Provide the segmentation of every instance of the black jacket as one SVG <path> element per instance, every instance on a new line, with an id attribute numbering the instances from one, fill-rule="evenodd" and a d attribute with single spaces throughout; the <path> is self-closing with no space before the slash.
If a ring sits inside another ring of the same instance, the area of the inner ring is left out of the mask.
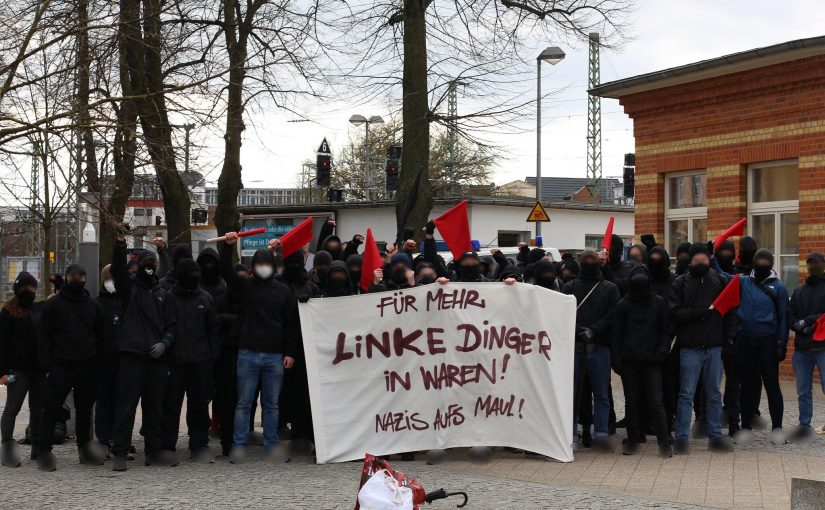
<path id="1" fill-rule="evenodd" d="M 221 274 L 232 292 L 238 298 L 239 310 L 237 328 L 238 348 L 262 352 L 282 353 L 293 358 L 297 351 L 297 338 L 299 325 L 297 305 L 292 292 L 287 285 L 275 278 L 261 280 L 256 277 L 250 279 L 238 277 L 232 266 L 233 246 L 224 244 L 221 249 L 219 265 Z"/>
<path id="2" fill-rule="evenodd" d="M 56 296 L 46 302 L 41 313 L 38 340 L 38 355 L 40 367 L 47 372 L 53 364 L 74 364 L 98 359 L 104 353 L 103 317 L 102 310 L 85 289 L 79 296 L 71 294 L 66 286 Z"/>
<path id="3" fill-rule="evenodd" d="M 726 285 L 726 281 L 711 268 L 708 273 L 700 279 L 696 278 L 689 271 L 675 279 L 668 304 L 678 345 L 682 347 L 701 347 L 706 348 L 722 346 L 726 339 L 734 338 L 736 334 L 736 311 L 729 311 L 724 318 L 715 310 L 709 310 L 710 306 Z"/>
<path id="4" fill-rule="evenodd" d="M 208 275 L 203 271 L 200 281 L 200 287 L 215 299 L 226 295 L 228 291 L 227 285 L 218 272 L 213 276 Z M 218 253 L 212 248 L 205 248 L 198 256 L 196 260 L 199 266 L 203 267 L 208 258 L 213 260 L 217 271 L 218 257 Z"/>
<path id="5" fill-rule="evenodd" d="M 109 363 L 113 363 L 117 361 L 118 343 L 118 334 L 122 321 L 122 302 L 118 294 L 111 294 L 102 287 L 98 295 L 95 299 L 101 309 L 103 316 L 103 325 L 104 347 L 102 354 L 102 361 Z"/>
<path id="6" fill-rule="evenodd" d="M 5 303 L 0 313 L 0 376 L 8 374 L 10 370 L 28 371 L 36 371 L 40 369 L 38 362 L 37 349 L 38 342 L 37 333 L 37 326 L 43 305 L 42 302 L 33 303 L 29 309 L 21 307 L 14 297 Z"/>
<path id="7" fill-rule="evenodd" d="M 194 290 L 183 289 L 178 283 L 168 295 L 167 312 L 173 315 L 176 328 L 175 340 L 170 352 L 170 359 L 173 363 L 182 364 L 191 364 L 214 360 L 218 358 L 220 353 L 220 336 L 218 316 L 211 296 L 205 291 L 199 288 Z"/>
<path id="8" fill-rule="evenodd" d="M 611 315 L 620 298 L 617 286 L 613 283 L 604 279 L 600 276 L 596 277 L 589 277 L 581 274 L 565 284 L 562 289 L 562 293 L 575 296 L 578 308 L 576 318 L 576 328 L 590 328 L 594 334 L 594 343 L 610 346 L 610 333 Z M 589 292 L 589 297 L 582 303 Z"/>
<path id="9" fill-rule="evenodd" d="M 154 282 L 148 282 L 137 276 L 128 274 L 126 263 L 126 242 L 115 242 L 110 270 L 121 301 L 123 311 L 122 322 L 119 332 L 118 351 L 148 356 L 150 348 L 155 344 L 162 341 L 170 346 L 174 339 L 175 327 L 173 317 L 166 313 L 167 293 Z"/>
<path id="10" fill-rule="evenodd" d="M 612 282 L 616 285 L 622 298 L 627 294 L 629 287 L 629 280 L 632 269 L 638 265 L 631 261 L 621 261 L 615 264 L 607 263 L 602 269 L 603 276 L 605 280 Z"/>
<path id="11" fill-rule="evenodd" d="M 615 359 L 614 366 L 619 365 L 624 361 L 641 362 L 657 362 L 657 354 L 664 358 L 669 352 L 672 337 L 669 330 L 668 309 L 666 301 L 651 290 L 650 296 L 642 298 L 635 298 L 630 295 L 626 296 L 619 301 L 613 313 L 611 354 Z"/>
<path id="12" fill-rule="evenodd" d="M 813 341 L 812 334 L 806 335 L 802 333 L 803 328 L 799 328 L 795 325 L 800 321 L 805 321 L 805 326 L 813 326 L 821 314 L 825 312 L 825 276 L 811 276 L 806 277 L 805 283 L 798 287 L 792 294 L 788 311 L 788 324 L 795 333 L 794 345 L 796 351 L 820 351 L 825 350 L 825 342 Z"/>

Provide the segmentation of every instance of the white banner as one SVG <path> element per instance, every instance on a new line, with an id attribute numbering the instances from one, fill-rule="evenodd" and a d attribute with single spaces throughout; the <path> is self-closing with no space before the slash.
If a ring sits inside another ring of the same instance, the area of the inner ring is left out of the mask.
<path id="1" fill-rule="evenodd" d="M 531 285 L 494 283 L 452 283 L 445 285 L 434 284 L 401 291 L 312 300 L 299 306 L 306 357 L 318 463 L 360 460 L 366 452 L 379 455 L 443 448 L 477 446 L 507 446 L 527 450 L 567 462 L 572 461 L 573 381 L 575 298 Z"/>

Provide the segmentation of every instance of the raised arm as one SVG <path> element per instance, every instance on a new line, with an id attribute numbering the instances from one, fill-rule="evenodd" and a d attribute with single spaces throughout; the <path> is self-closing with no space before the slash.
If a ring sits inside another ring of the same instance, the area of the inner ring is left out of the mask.
<path id="1" fill-rule="evenodd" d="M 241 291 L 244 283 L 241 279 L 235 272 L 232 263 L 234 248 L 237 238 L 234 232 L 227 233 L 227 237 L 232 237 L 224 241 L 220 247 L 218 266 L 219 272 L 229 288 L 240 298 L 242 296 Z"/>
<path id="2" fill-rule="evenodd" d="M 166 244 L 163 238 L 157 237 L 154 241 L 157 250 L 158 258 L 158 266 L 157 275 L 158 279 L 162 278 L 168 274 L 171 268 L 170 258 Z"/>
<path id="3" fill-rule="evenodd" d="M 113 278 L 117 293 L 121 300 L 122 306 L 125 311 L 128 306 L 131 295 L 131 279 L 127 267 L 127 247 L 125 238 L 122 234 L 118 234 L 114 243 L 110 271 Z"/>
<path id="4" fill-rule="evenodd" d="M 336 224 L 334 220 L 328 219 L 323 225 L 320 232 L 316 246 L 316 252 L 323 250 L 323 245 L 326 238 L 334 233 L 334 229 Z"/>

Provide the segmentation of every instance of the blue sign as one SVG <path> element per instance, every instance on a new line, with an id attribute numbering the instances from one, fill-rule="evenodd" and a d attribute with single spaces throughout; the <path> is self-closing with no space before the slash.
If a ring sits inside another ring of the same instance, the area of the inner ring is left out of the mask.
<path id="1" fill-rule="evenodd" d="M 266 227 L 266 232 L 261 234 L 241 238 L 241 247 L 242 251 L 252 251 L 249 255 L 242 253 L 243 256 L 249 256 L 256 250 L 262 248 L 267 248 L 269 240 L 279 238 L 294 228 L 296 225 L 244 225 L 240 231 L 245 231 L 263 227 Z"/>

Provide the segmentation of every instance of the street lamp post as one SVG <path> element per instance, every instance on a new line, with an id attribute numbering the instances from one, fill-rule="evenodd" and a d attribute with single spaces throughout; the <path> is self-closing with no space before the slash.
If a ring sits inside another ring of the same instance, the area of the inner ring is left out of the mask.
<path id="1" fill-rule="evenodd" d="M 548 62 L 553 66 L 565 58 L 565 53 L 558 47 L 547 47 L 537 58 L 537 139 L 536 162 L 536 198 L 537 202 L 541 201 L 541 118 L 541 65 L 542 61 Z M 535 224 L 535 235 L 537 239 L 541 236 L 541 222 L 536 221 Z"/>
<path id="2" fill-rule="evenodd" d="M 379 116 L 372 116 L 368 119 L 361 115 L 352 115 L 348 122 L 356 126 L 365 125 L 364 161 L 365 175 L 365 179 L 367 183 L 367 199 L 369 199 L 369 188 L 371 184 L 371 178 L 369 162 L 369 130 L 370 124 L 383 124 L 384 122 L 383 118 Z"/>

